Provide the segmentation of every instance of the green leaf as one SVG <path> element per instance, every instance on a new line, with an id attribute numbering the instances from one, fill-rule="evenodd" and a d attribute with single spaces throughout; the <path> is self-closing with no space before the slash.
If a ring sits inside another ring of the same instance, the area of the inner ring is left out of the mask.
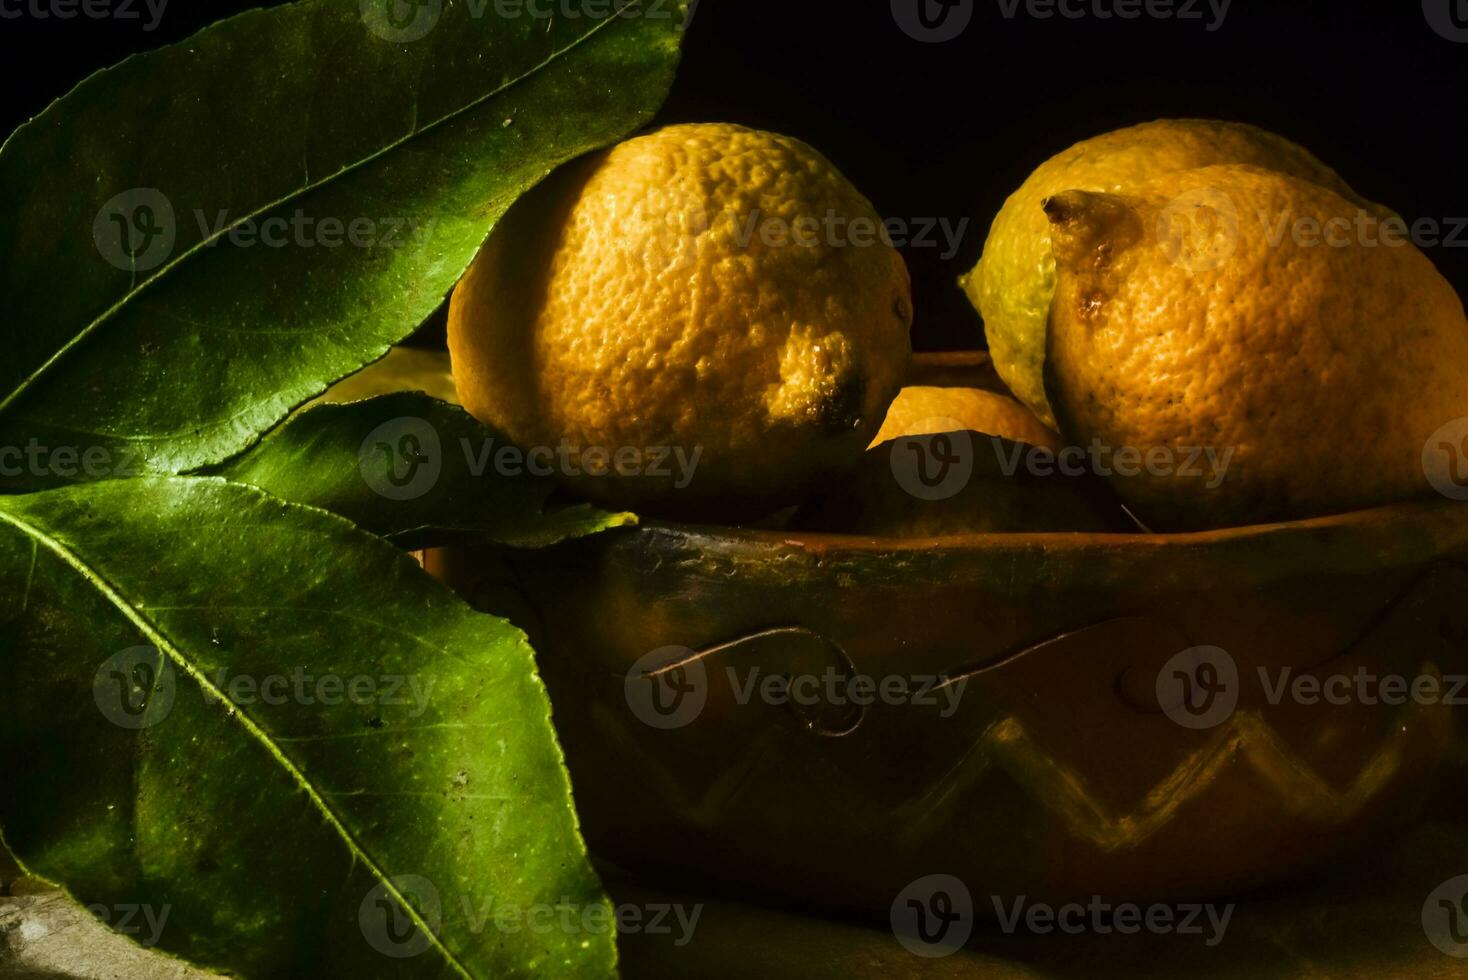
<path id="1" fill-rule="evenodd" d="M 637 522 L 633 514 L 608 512 L 585 504 L 552 504 L 558 487 L 546 474 L 555 466 L 554 457 L 531 459 L 507 440 L 485 428 L 462 409 L 418 392 L 389 394 L 354 403 L 317 405 L 300 413 L 241 456 L 217 469 L 218 475 L 265 489 L 278 497 L 327 509 L 407 548 L 471 541 L 500 543 L 518 547 L 539 547 Z"/>
<path id="2" fill-rule="evenodd" d="M 31 872 L 57 882 L 112 921 L 144 927 L 134 935 L 199 964 L 248 976 L 437 977 L 611 974 L 615 958 L 609 911 L 579 837 L 544 692 L 523 636 L 503 621 L 475 613 L 390 546 L 333 516 L 218 479 L 178 477 L 112 481 L 0 499 L 0 650 L 9 678 L 0 688 L 0 750 L 7 762 L 0 809 L 5 842 Z"/>
<path id="3" fill-rule="evenodd" d="M 28 489 L 76 479 L 188 470 L 225 460 L 326 385 L 380 356 L 439 305 L 512 200 L 561 163 L 626 135 L 652 117 L 672 81 L 685 10 L 684 0 L 617 0 L 604 17 L 534 16 L 535 5 L 503 6 L 491 0 L 305 0 L 224 20 L 181 44 L 136 57 L 95 75 L 11 136 L 0 152 L 0 313 L 11 328 L 0 370 L 0 447 L 45 449 L 39 462 L 0 459 L 0 489 Z M 406 8 L 416 12 L 405 28 L 390 20 Z"/>

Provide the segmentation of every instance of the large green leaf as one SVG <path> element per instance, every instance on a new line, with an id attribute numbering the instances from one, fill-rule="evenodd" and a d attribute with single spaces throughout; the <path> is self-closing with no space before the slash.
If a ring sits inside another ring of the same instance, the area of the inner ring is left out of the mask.
<path id="1" fill-rule="evenodd" d="M 555 503 L 554 456 L 528 458 L 525 452 L 483 426 L 462 409 L 418 392 L 403 392 L 345 404 L 326 404 L 310 407 L 215 472 L 231 480 L 256 486 L 282 498 L 327 509 L 407 548 L 468 541 L 494 542 L 521 547 L 538 547 L 636 522 L 632 514 L 608 512 L 586 504 Z"/>
<path id="2" fill-rule="evenodd" d="M 392 547 L 333 516 L 213 478 L 168 477 L 113 481 L 0 499 L 0 649 L 8 679 L 0 688 L 0 820 L 6 843 L 30 871 L 58 882 L 119 925 L 124 919 L 165 951 L 246 976 L 435 977 L 610 974 L 616 958 L 607 907 L 578 835 L 567 781 L 528 644 L 508 623 L 473 612 Z"/>
<path id="3" fill-rule="evenodd" d="M 135 57 L 92 77 L 11 136 L 0 153 L 0 320 L 7 326 L 6 355 L 0 362 L 0 447 L 47 450 L 4 466 L 0 489 L 26 489 L 70 479 L 192 469 L 224 460 L 329 383 L 377 357 L 439 305 L 505 208 L 556 165 L 629 133 L 652 116 L 671 84 L 686 6 L 684 0 L 615 0 L 577 17 L 556 16 L 554 4 L 503 4 L 488 0 L 307 0 L 226 20 L 178 45 Z"/>

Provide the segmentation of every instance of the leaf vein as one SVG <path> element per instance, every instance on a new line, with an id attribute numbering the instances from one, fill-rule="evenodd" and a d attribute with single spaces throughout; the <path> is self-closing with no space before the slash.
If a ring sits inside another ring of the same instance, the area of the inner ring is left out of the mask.
<path id="1" fill-rule="evenodd" d="M 11 406 L 59 361 L 117 315 L 138 296 L 163 279 L 165 274 L 241 225 L 254 220 L 297 198 L 325 187 L 345 174 L 353 173 L 371 164 L 415 138 L 459 117 L 475 110 L 536 75 L 607 28 L 608 24 L 621 20 L 623 11 L 640 4 L 643 0 L 630 0 L 612 14 L 564 47 L 553 51 L 546 59 L 494 89 L 420 128 L 414 128 L 404 136 L 356 162 L 350 163 L 317 182 L 292 189 L 287 195 L 264 205 L 225 228 L 221 228 L 159 267 L 156 273 L 145 281 L 132 287 L 111 306 L 64 344 L 44 362 L 36 368 L 0 401 L 0 414 Z"/>
<path id="2" fill-rule="evenodd" d="M 145 616 L 104 577 L 62 542 L 12 513 L 0 509 L 0 521 L 10 525 L 30 539 L 34 546 L 44 546 L 79 576 L 89 583 L 151 642 L 203 689 L 222 702 L 227 698 L 209 680 L 151 620 Z M 242 710 L 229 713 L 251 735 L 272 754 L 340 836 L 355 860 L 360 860 L 381 881 L 386 892 L 394 898 L 423 933 L 466 980 L 473 980 L 472 975 L 400 891 L 383 869 L 366 852 L 339 815 L 265 730 Z"/>

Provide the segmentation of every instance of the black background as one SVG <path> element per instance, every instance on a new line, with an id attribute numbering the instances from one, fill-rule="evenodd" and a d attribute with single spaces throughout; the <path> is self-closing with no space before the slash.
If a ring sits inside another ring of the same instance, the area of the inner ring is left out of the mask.
<path id="1" fill-rule="evenodd" d="M 1251 121 L 1300 141 L 1341 172 L 1360 193 L 1390 205 L 1409 219 L 1468 220 L 1468 187 L 1463 163 L 1468 134 L 1468 43 L 1453 43 L 1433 29 L 1419 0 L 1234 0 L 1218 29 L 1205 0 L 1198 5 L 1202 19 L 1034 17 L 1021 1 L 1016 17 L 1005 17 L 1001 0 L 973 0 L 972 22 L 956 40 L 923 44 L 899 28 L 889 0 L 700 0 L 679 78 L 662 117 L 664 121 L 729 120 L 802 137 L 829 155 L 887 216 L 970 221 L 958 256 L 944 261 L 941 247 L 904 250 L 915 279 L 915 345 L 922 350 L 981 345 L 981 325 L 954 282 L 979 256 L 989 222 L 1007 196 L 1041 160 L 1079 139 L 1123 125 L 1161 116 L 1205 116 Z M 0 122 L 7 133 L 91 72 L 134 52 L 181 39 L 210 22 L 259 3 L 242 0 L 170 0 L 157 30 L 144 31 L 143 21 L 0 19 L 0 66 L 6 91 Z M 1468 232 L 1462 228 L 1457 245 L 1427 249 L 1461 293 L 1468 293 Z M 1068 0 L 1074 10 L 1113 9 L 1114 0 Z M 1443 7 L 1456 2 L 1468 18 L 1468 0 L 1426 0 Z M 2 10 L 36 0 L 0 0 Z"/>

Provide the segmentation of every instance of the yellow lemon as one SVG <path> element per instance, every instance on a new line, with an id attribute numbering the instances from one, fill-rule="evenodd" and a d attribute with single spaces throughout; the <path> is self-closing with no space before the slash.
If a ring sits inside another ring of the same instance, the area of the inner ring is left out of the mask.
<path id="1" fill-rule="evenodd" d="M 906 265 L 881 234 L 880 219 L 869 201 L 822 155 L 796 139 L 733 125 L 699 124 L 664 127 L 564 168 L 515 204 L 496 228 L 452 298 L 448 333 L 455 380 L 465 408 L 524 448 L 556 448 L 562 474 L 586 497 L 658 515 L 736 520 L 792 503 L 861 457 L 907 371 L 912 306 Z"/>
<path id="2" fill-rule="evenodd" d="M 363 400 L 390 393 L 420 391 L 446 402 L 457 403 L 457 396 L 448 356 L 442 351 L 394 347 L 380 360 L 336 383 L 311 404 L 327 403 L 340 404 Z"/>
<path id="3" fill-rule="evenodd" d="M 1079 143 L 1044 162 L 1007 201 L 994 221 L 979 264 L 961 282 L 967 294 L 984 319 L 987 341 L 997 371 L 1017 398 L 1053 429 L 1056 419 L 1046 399 L 1043 382 L 1046 324 L 1054 292 L 1055 274 L 1048 223 L 1041 207 L 1045 199 L 1064 190 L 1120 193 L 1140 182 L 1169 172 L 1219 164 L 1248 164 L 1272 169 L 1317 183 L 1355 201 L 1354 195 L 1337 174 L 1303 148 L 1275 134 L 1244 124 L 1208 120 L 1166 119 L 1114 131 Z"/>
<path id="4" fill-rule="evenodd" d="M 1222 166 L 1170 173 L 1119 195 L 1072 191 L 1058 194 L 1047 203 L 1059 272 L 1049 331 L 1047 388 L 1064 436 L 1131 460 L 1110 482 L 1143 521 L 1156 528 L 1216 527 L 1337 512 L 1432 492 L 1424 470 L 1424 445 L 1444 425 L 1468 415 L 1468 321 L 1456 292 L 1409 240 L 1399 218 L 1380 219 L 1321 184 L 1252 166 Z"/>
<path id="5" fill-rule="evenodd" d="M 889 409 L 872 447 L 899 437 L 967 430 L 1052 449 L 1059 449 L 1057 435 L 1047 428 L 1027 409 L 1014 399 L 1001 394 L 974 388 L 954 387 L 910 386 L 901 390 Z"/>
<path id="6" fill-rule="evenodd" d="M 792 518 L 787 529 L 880 537 L 919 538 L 981 533 L 1138 532 L 1114 495 L 1085 468 L 1071 464 L 1062 467 L 1054 450 L 979 432 L 955 431 L 899 436 L 868 451 L 857 467 L 836 486 L 814 496 Z"/>
<path id="7" fill-rule="evenodd" d="M 1060 439 L 1015 399 L 994 392 L 964 387 L 908 386 L 899 391 L 870 450 L 850 475 L 806 504 L 792 519 L 791 529 L 885 537 L 934 537 L 974 533 L 1059 532 L 1071 531 L 1120 532 L 1137 530 L 1112 494 L 1083 467 L 1059 465 Z"/>

